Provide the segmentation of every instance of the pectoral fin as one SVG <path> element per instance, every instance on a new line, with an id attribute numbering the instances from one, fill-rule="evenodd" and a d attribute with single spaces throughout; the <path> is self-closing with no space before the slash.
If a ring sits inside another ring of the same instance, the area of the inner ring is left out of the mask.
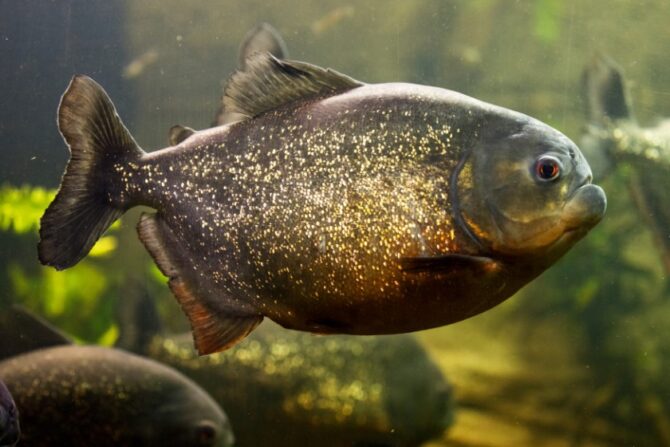
<path id="1" fill-rule="evenodd" d="M 140 238 L 160 269 L 169 279 L 168 283 L 172 291 L 191 323 L 196 348 L 200 355 L 204 355 L 226 350 L 246 337 L 262 321 L 263 316 L 254 312 L 252 308 L 228 296 L 215 285 L 206 271 L 199 271 L 193 268 L 195 264 L 188 248 L 183 245 L 164 220 L 157 216 L 144 214 L 137 225 Z"/>
<path id="2" fill-rule="evenodd" d="M 428 272 L 444 273 L 453 271 L 454 272 L 465 270 L 475 271 L 479 273 L 485 274 L 497 271 L 501 268 L 500 262 L 488 257 L 476 256 L 457 254 L 445 254 L 447 255 L 418 257 L 405 257 L 400 259 L 401 268 L 405 272 L 411 273 Z"/>

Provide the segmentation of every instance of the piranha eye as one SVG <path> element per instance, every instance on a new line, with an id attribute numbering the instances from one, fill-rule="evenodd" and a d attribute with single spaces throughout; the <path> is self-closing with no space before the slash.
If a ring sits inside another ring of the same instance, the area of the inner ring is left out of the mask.
<path id="1" fill-rule="evenodd" d="M 208 421 L 204 421 L 197 427 L 196 434 L 197 445 L 204 446 L 208 446 L 213 445 L 216 440 L 217 436 L 217 429 L 212 423 Z"/>
<path id="2" fill-rule="evenodd" d="M 561 165 L 558 159 L 552 156 L 542 156 L 536 161 L 535 166 L 535 174 L 538 179 L 542 181 L 552 181 L 556 179 L 560 176 L 561 169 Z"/>

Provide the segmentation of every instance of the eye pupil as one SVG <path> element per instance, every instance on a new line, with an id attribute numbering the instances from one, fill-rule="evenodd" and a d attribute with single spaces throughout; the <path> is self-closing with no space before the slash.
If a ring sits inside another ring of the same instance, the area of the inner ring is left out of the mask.
<path id="1" fill-rule="evenodd" d="M 203 424 L 198 428 L 197 435 L 197 440 L 200 445 L 211 445 L 216 438 L 217 434 L 216 428 L 208 424 Z"/>
<path id="2" fill-rule="evenodd" d="M 544 163 L 541 167 L 541 176 L 545 178 L 549 178 L 554 176 L 557 169 L 555 165 L 548 163 Z"/>
<path id="3" fill-rule="evenodd" d="M 543 180 L 553 180 L 559 176 L 560 172 L 560 166 L 557 160 L 547 157 L 539 159 L 536 165 L 536 171 L 539 178 Z"/>

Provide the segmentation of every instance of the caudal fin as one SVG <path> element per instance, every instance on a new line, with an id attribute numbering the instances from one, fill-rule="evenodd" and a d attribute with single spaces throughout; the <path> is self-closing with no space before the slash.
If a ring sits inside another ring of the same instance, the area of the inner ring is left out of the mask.
<path id="1" fill-rule="evenodd" d="M 62 97 L 58 112 L 58 127 L 70 150 L 71 156 L 62 179 L 59 192 L 42 217 L 38 253 L 41 264 L 52 266 L 59 270 L 72 266 L 85 256 L 103 233 L 128 207 L 123 195 L 120 175 L 114 172 L 114 165 L 125 165 L 141 157 L 143 153 L 121 121 L 112 102 L 100 85 L 88 77 L 79 75 L 74 77 Z"/>
<path id="2" fill-rule="evenodd" d="M 632 118 L 630 103 L 627 93 L 622 69 L 611 59 L 601 54 L 596 54 L 586 67 L 582 76 L 582 94 L 585 100 L 587 115 L 592 124 L 601 124 L 605 119 L 616 120 Z"/>

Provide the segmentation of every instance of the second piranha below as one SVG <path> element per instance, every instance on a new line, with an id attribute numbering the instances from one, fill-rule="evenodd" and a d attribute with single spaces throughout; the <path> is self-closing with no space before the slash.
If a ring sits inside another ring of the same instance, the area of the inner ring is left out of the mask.
<path id="1" fill-rule="evenodd" d="M 81 260 L 109 225 L 131 207 L 145 204 L 158 212 L 144 215 L 138 226 L 140 238 L 169 281 L 169 285 L 190 320 L 197 349 L 202 354 L 224 350 L 247 336 L 266 316 L 287 328 L 322 333 L 377 334 L 405 332 L 449 324 L 475 315 L 499 304 L 550 266 L 602 219 L 607 201 L 601 188 L 591 184 L 591 170 L 576 145 L 560 132 L 528 116 L 445 89 L 402 83 L 366 84 L 329 69 L 258 53 L 231 77 L 224 91 L 223 110 L 241 119 L 236 122 L 197 132 L 175 145 L 153 153 L 143 153 L 124 126 L 104 90 L 90 78 L 76 75 L 64 94 L 58 112 L 59 128 L 72 153 L 58 194 L 41 219 L 39 260 L 62 270 Z"/>

